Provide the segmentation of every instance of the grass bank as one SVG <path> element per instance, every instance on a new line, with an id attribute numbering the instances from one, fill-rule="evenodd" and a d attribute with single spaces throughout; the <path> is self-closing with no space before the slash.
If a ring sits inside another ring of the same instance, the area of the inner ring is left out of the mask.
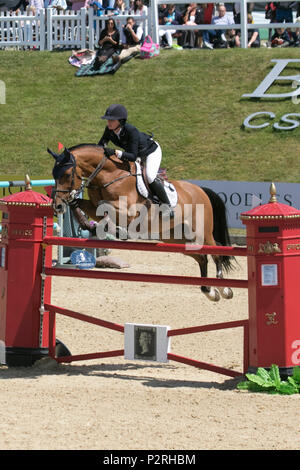
<path id="1" fill-rule="evenodd" d="M 163 148 L 163 166 L 167 168 L 169 177 L 179 179 L 184 178 L 230 180 L 299 182 L 300 176 L 299 140 L 300 127 L 292 131 L 275 131 L 271 123 L 266 129 L 248 131 L 242 128 L 243 120 L 253 112 L 268 111 L 276 114 L 275 123 L 283 114 L 300 112 L 300 107 L 288 99 L 256 101 L 242 98 L 243 93 L 252 93 L 273 67 L 272 59 L 287 58 L 299 58 L 299 49 L 270 49 L 262 48 L 258 50 L 222 50 L 162 51 L 159 57 L 148 61 L 133 59 L 126 64 L 113 76 L 102 76 L 79 78 L 75 77 L 75 69 L 67 62 L 70 52 L 0 51 L 0 79 L 6 83 L 6 105 L 0 105 L 0 179 L 23 179 L 26 172 L 33 178 L 51 178 L 52 160 L 46 151 L 47 146 L 57 151 L 57 142 L 70 146 L 85 142 L 98 142 L 104 128 L 104 122 L 99 118 L 111 102 L 122 102 L 129 110 L 129 121 L 142 130 L 152 132 Z M 283 73 L 291 75 L 299 74 L 300 65 L 291 63 Z M 269 91 L 290 91 L 277 82 Z"/>

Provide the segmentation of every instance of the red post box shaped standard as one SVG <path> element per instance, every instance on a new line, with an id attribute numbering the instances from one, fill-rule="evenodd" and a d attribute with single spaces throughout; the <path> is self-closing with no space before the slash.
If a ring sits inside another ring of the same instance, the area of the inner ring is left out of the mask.
<path id="1" fill-rule="evenodd" d="M 246 226 L 247 234 L 248 262 L 249 296 L 249 362 L 250 370 L 254 370 L 258 367 L 269 367 L 273 364 L 278 365 L 282 376 L 290 375 L 294 366 L 300 365 L 300 300 L 299 296 L 300 288 L 299 276 L 300 272 L 300 210 L 276 201 L 276 187 L 272 184 L 270 189 L 271 197 L 269 203 L 256 207 L 245 213 L 241 214 L 241 219 Z"/>
<path id="2" fill-rule="evenodd" d="M 0 345 L 3 359 L 3 350 L 5 350 L 6 362 L 8 366 L 30 366 L 38 359 L 48 354 L 48 318 L 41 308 L 44 302 L 50 302 L 51 290 L 51 279 L 45 279 L 41 274 L 44 260 L 51 264 L 52 256 L 52 247 L 43 248 L 42 241 L 44 235 L 53 235 L 53 212 L 51 204 L 51 200 L 48 196 L 32 191 L 28 181 L 25 191 L 3 197 L 0 201 L 0 210 L 2 214 L 2 235 L 0 245 Z"/>

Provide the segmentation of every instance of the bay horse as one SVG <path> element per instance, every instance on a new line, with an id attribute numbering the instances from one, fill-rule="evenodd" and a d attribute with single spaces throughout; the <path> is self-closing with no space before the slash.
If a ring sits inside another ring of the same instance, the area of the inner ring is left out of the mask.
<path id="1" fill-rule="evenodd" d="M 103 148 L 95 144 L 80 144 L 64 150 L 61 154 L 57 154 L 48 149 L 47 150 L 55 159 L 54 169 L 59 169 L 58 178 L 55 179 L 55 188 L 53 194 L 53 207 L 56 214 L 64 213 L 68 204 L 71 208 L 75 197 L 86 188 L 89 199 L 76 198 L 76 206 L 94 221 L 104 220 L 96 214 L 100 203 L 107 202 L 114 208 L 117 215 L 116 223 L 119 224 L 121 217 L 124 224 L 124 209 L 120 204 L 121 197 L 125 197 L 127 202 L 125 218 L 125 225 L 129 226 L 131 221 L 137 218 L 138 213 L 130 212 L 129 208 L 136 207 L 147 207 L 147 218 L 150 209 L 154 204 L 149 205 L 149 200 L 139 194 L 136 188 L 136 168 L 134 162 L 122 161 L 114 156 L 107 157 Z M 190 232 L 197 240 L 197 231 L 199 231 L 199 212 L 197 217 L 197 212 L 201 206 L 202 221 L 202 244 L 213 246 L 217 244 L 230 246 L 225 205 L 222 199 L 213 191 L 207 188 L 203 189 L 196 185 L 186 181 L 170 181 L 176 189 L 178 197 L 177 204 L 174 210 L 175 216 L 170 222 L 170 229 L 166 235 L 160 218 L 158 238 L 163 242 L 174 243 L 191 243 Z M 229 287 L 220 288 L 201 286 L 201 289 L 210 300 L 217 301 L 222 297 L 229 299 L 234 295 Z M 216 278 L 223 278 L 223 267 L 227 273 L 232 267 L 232 257 L 212 255 L 216 268 Z M 207 277 L 208 260 L 206 255 L 195 253 L 191 250 L 187 250 L 184 254 L 196 260 L 200 268 L 201 277 Z M 180 240 L 174 236 L 176 227 L 180 225 L 185 227 L 188 222 L 188 235 L 185 230 Z M 185 211 L 185 207 L 189 208 L 187 217 Z M 79 224 L 83 221 L 79 219 Z"/>

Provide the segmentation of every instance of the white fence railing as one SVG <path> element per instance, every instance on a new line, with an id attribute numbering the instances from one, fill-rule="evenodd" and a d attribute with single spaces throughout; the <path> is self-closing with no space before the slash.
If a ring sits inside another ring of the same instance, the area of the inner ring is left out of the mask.
<path id="1" fill-rule="evenodd" d="M 45 11 L 43 9 L 35 15 L 18 14 L 14 16 L 12 16 L 5 12 L 0 12 L 0 47 L 14 46 L 19 48 L 36 47 L 37 49 L 44 50 L 45 46 Z"/>
<path id="2" fill-rule="evenodd" d="M 87 10 L 58 12 L 49 8 L 34 15 L 18 14 L 11 15 L 5 12 L 0 12 L 0 48 L 7 47 L 47 49 L 51 51 L 54 47 L 85 48 L 94 49 L 98 42 L 101 30 L 104 26 L 104 22 L 112 15 L 95 16 L 93 8 Z M 248 30 L 264 28 L 266 29 L 282 27 L 300 27 L 300 23 L 263 23 L 247 24 L 247 3 L 251 0 L 240 0 L 240 24 L 228 25 L 209 25 L 205 24 L 195 25 L 159 25 L 158 16 L 158 5 L 174 3 L 174 0 L 151 0 L 151 4 L 148 8 L 148 14 L 144 16 L 132 15 L 137 21 L 143 21 L 145 34 L 151 34 L 155 42 L 159 42 L 159 30 L 184 30 L 241 29 L 241 48 L 247 48 Z M 129 15 L 113 15 L 120 32 Z M 180 0 L 180 4 L 190 3 L 190 0 Z M 257 0 L 257 2 L 266 4 L 265 0 Z M 207 2 L 203 0 L 197 0 L 199 4 Z M 227 0 L 227 3 L 234 3 L 236 0 Z"/>
<path id="3" fill-rule="evenodd" d="M 120 32 L 129 15 L 108 15 L 96 16 L 92 7 L 87 10 L 83 8 L 79 11 L 62 11 L 56 12 L 53 8 L 39 11 L 36 15 L 17 14 L 13 16 L 6 12 L 0 12 L 0 47 L 35 48 L 42 50 L 47 49 L 52 51 L 54 47 L 85 48 L 94 49 L 98 42 L 101 30 L 104 26 L 107 19 L 113 17 Z M 135 20 L 143 23 L 143 27 L 145 34 L 152 33 L 150 8 L 147 15 L 143 16 L 135 15 L 131 15 Z"/>
<path id="4" fill-rule="evenodd" d="M 165 30 L 169 29 L 176 30 L 195 30 L 199 31 L 208 30 L 224 30 L 239 29 L 241 32 L 241 48 L 247 48 L 248 40 L 248 29 L 273 29 L 282 27 L 287 28 L 296 27 L 300 28 L 300 23 L 268 23 L 251 24 L 247 23 L 247 3 L 252 3 L 251 0 L 240 0 L 240 24 L 226 25 L 210 25 L 206 24 L 192 25 L 159 25 L 158 18 L 158 5 L 163 4 L 177 4 L 172 0 L 151 0 L 153 23 L 153 39 L 155 42 L 159 42 L 159 30 Z M 180 0 L 180 4 L 189 4 L 191 0 Z M 197 0 L 197 4 L 208 3 L 204 0 Z M 266 0 L 256 0 L 256 3 L 261 3 L 266 4 Z M 236 3 L 236 0 L 226 0 L 226 3 Z"/>

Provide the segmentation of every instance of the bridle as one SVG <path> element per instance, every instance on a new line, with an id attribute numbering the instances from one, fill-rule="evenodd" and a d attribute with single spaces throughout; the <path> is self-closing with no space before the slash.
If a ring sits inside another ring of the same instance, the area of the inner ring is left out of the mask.
<path id="1" fill-rule="evenodd" d="M 104 154 L 100 162 L 95 169 L 88 178 L 84 179 L 77 173 L 76 168 L 77 164 L 74 156 L 70 151 L 71 162 L 67 162 L 60 167 L 66 167 L 66 169 L 72 165 L 71 182 L 69 189 L 57 189 L 57 179 L 55 182 L 55 188 L 53 191 L 53 196 L 54 198 L 56 193 L 69 193 L 69 197 L 62 200 L 66 203 L 70 204 L 83 193 L 84 189 L 92 187 L 90 185 L 93 180 L 103 168 L 108 160 L 112 161 L 114 164 L 118 164 L 108 156 Z M 102 186 L 105 188 L 117 181 L 118 181 L 129 176 L 137 176 L 132 172 L 129 164 L 129 171 L 124 175 L 120 176 Z M 76 189 L 73 189 L 75 180 L 75 176 L 82 181 L 80 188 Z"/>
<path id="2" fill-rule="evenodd" d="M 102 159 L 90 176 L 85 180 L 77 173 L 76 168 L 76 160 L 73 154 L 70 151 L 71 163 L 69 161 L 60 167 L 64 167 L 68 168 L 68 167 L 72 166 L 71 181 L 69 188 L 65 189 L 57 189 L 57 179 L 55 182 L 55 188 L 53 191 L 53 197 L 57 193 L 69 193 L 69 197 L 64 199 L 67 204 L 73 201 L 85 190 L 83 189 L 90 187 L 91 182 L 102 169 L 107 161 L 107 156 L 103 155 Z M 75 176 L 82 181 L 80 188 L 74 190 Z"/>

